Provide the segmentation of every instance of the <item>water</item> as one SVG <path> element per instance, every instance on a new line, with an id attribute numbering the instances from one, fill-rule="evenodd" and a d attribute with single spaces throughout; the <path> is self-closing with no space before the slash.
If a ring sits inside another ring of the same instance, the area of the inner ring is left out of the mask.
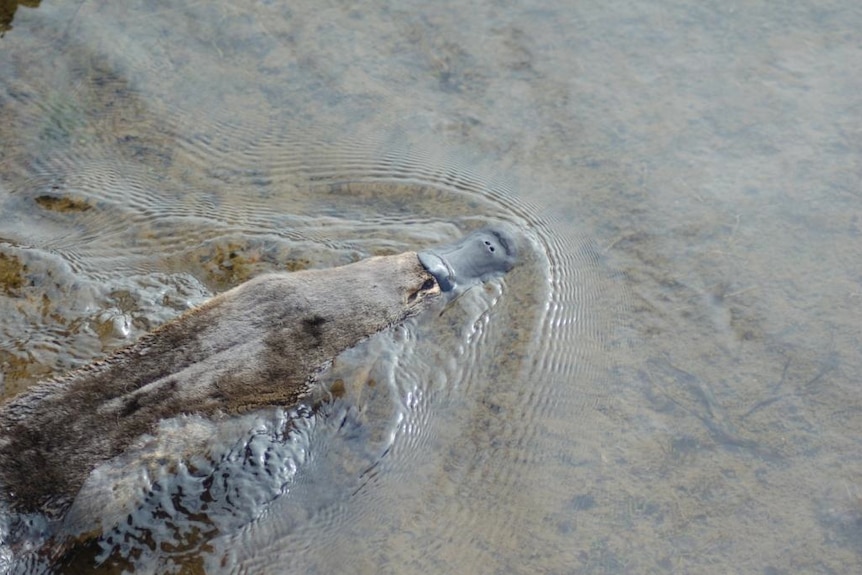
<path id="1" fill-rule="evenodd" d="M 165 544 L 152 548 L 141 538 L 137 571 L 354 572 L 586 573 L 719 572 L 741 573 L 858 572 L 862 561 L 862 474 L 858 385 L 860 308 L 859 235 L 861 8 L 852 2 L 708 3 L 626 2 L 348 5 L 338 3 L 276 4 L 49 3 L 19 10 L 0 44 L 0 355 L 4 396 L 110 351 L 212 295 L 265 270 L 328 266 L 451 240 L 464 231 L 501 220 L 523 228 L 530 241 L 527 261 L 507 277 L 466 295 L 440 316 L 421 318 L 340 358 L 329 381 L 343 380 L 346 392 L 307 417 L 292 443 L 280 443 L 278 413 L 215 451 L 224 463 L 250 497 L 211 515 L 222 531 L 187 537 L 199 518 L 173 515 L 178 531 L 159 531 L 159 502 L 149 501 L 135 521 Z M 251 437 L 281 453 L 278 482 L 245 481 L 231 455 Z M 197 480 L 181 471 L 161 481 L 189 487 Z"/>

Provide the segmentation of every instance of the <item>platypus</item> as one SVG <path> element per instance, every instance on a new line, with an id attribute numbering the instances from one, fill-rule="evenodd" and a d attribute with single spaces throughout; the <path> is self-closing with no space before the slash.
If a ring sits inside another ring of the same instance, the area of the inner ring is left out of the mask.
<path id="1" fill-rule="evenodd" d="M 339 353 L 366 338 L 427 309 L 442 298 L 512 268 L 518 255 L 511 231 L 497 228 L 477 231 L 452 244 L 423 251 L 376 257 L 336 268 L 262 275 L 219 295 L 141 338 L 108 358 L 33 387 L 0 406 L 0 502 L 13 514 L 42 514 L 52 520 L 62 520 L 90 475 L 101 464 L 119 457 L 143 439 L 157 433 L 166 420 L 194 417 L 218 421 L 268 406 L 291 406 L 303 398 L 318 376 Z M 82 507 L 93 508 L 93 500 Z"/>

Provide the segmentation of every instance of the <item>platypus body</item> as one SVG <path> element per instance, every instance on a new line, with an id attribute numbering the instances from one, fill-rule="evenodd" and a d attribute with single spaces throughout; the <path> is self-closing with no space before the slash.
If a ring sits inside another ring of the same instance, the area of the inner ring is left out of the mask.
<path id="1" fill-rule="evenodd" d="M 292 406 L 302 399 L 334 357 L 368 337 L 435 305 L 450 293 L 509 270 L 516 259 L 514 240 L 508 230 L 486 229 L 470 234 L 457 243 L 421 252 L 371 258 L 338 268 L 262 275 L 222 294 L 170 322 L 107 359 L 36 386 L 0 406 L 0 502 L 10 515 L 39 514 L 60 522 L 72 507 L 88 511 L 101 504 L 98 496 L 83 504 L 75 500 L 90 475 L 103 463 L 117 459 L 160 429 L 168 421 L 194 417 L 217 422 L 269 406 Z"/>

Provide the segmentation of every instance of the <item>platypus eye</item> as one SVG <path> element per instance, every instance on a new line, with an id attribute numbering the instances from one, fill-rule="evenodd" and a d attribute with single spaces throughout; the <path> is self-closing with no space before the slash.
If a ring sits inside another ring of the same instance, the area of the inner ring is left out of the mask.
<path id="1" fill-rule="evenodd" d="M 423 283 L 418 290 L 414 292 L 409 295 L 407 301 L 411 304 L 419 298 L 423 293 L 431 290 L 437 286 L 436 280 L 432 278 L 427 278 Z"/>

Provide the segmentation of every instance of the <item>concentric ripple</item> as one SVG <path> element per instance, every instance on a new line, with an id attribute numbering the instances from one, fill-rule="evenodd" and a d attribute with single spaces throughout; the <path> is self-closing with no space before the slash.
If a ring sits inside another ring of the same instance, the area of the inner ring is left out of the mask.
<path id="1" fill-rule="evenodd" d="M 171 565 L 200 553 L 213 569 L 228 567 L 251 573 L 282 561 L 324 570 L 357 553 L 372 565 L 385 560 L 370 542 L 383 542 L 405 528 L 408 537 L 464 541 L 464 557 L 484 562 L 483 553 L 467 552 L 506 535 L 508 516 L 518 509 L 525 521 L 537 504 L 522 499 L 542 483 L 532 470 L 555 454 L 555 422 L 569 417 L 585 418 L 612 403 L 601 384 L 608 371 L 615 318 L 625 301 L 589 240 L 561 235 L 552 220 L 518 199 L 505 183 L 486 179 L 452 154 L 396 138 L 376 142 L 292 143 L 288 133 L 254 131 L 254 141 L 243 141 L 244 130 L 230 127 L 235 139 L 228 150 L 200 133 L 225 133 L 226 127 L 195 122 L 195 129 L 173 131 L 169 173 L 185 175 L 175 180 L 144 166 L 125 161 L 68 157 L 39 163 L 30 178 L 5 184 L 4 213 L 26 214 L 22 219 L 2 223 L 5 244 L 52 255 L 68 263 L 67 275 L 96 284 L 136 275 L 153 278 L 184 272 L 217 291 L 265 270 L 337 265 L 375 254 L 396 252 L 452 240 L 465 231 L 503 221 L 522 233 L 521 264 L 504 278 L 469 291 L 436 316 L 422 318 L 373 339 L 335 363 L 328 381 L 347 377 L 360 392 L 323 404 L 309 432 L 265 436 L 276 446 L 286 440 L 294 447 L 290 474 L 247 474 L 226 455 L 216 457 L 226 493 L 248 489 L 248 480 L 276 481 L 264 491 L 273 495 L 239 503 L 241 522 L 223 520 L 218 509 L 235 509 L 223 517 L 237 517 L 236 503 L 170 509 L 174 529 L 157 529 L 149 519 L 166 514 L 164 497 L 147 496 L 141 503 L 135 535 L 109 534 L 95 557 L 138 556 L 144 564 Z M 174 475 L 172 486 L 187 498 L 202 492 L 200 470 Z M 144 549 L 151 539 L 182 551 L 155 556 Z M 110 550 L 118 536 L 128 543 Z"/>
<path id="2" fill-rule="evenodd" d="M 606 385 L 626 295 L 588 239 L 560 231 L 579 228 L 576 222 L 556 222 L 549 211 L 519 200 L 516 189 L 540 184 L 485 176 L 493 170 L 481 156 L 384 127 L 369 136 L 347 136 L 335 129 L 263 116 L 257 123 L 162 109 L 140 84 L 122 80 L 111 63 L 95 59 L 89 81 L 78 80 L 63 102 L 38 97 L 38 86 L 15 86 L 15 133 L 20 142 L 0 161 L 0 305 L 5 317 L 0 350 L 6 394 L 107 353 L 210 296 L 266 271 L 327 267 L 452 241 L 471 229 L 502 223 L 520 230 L 520 263 L 509 275 L 468 291 L 444 308 L 379 335 L 338 357 L 300 416 L 281 419 L 269 413 L 214 437 L 203 459 L 185 460 L 137 475 L 140 506 L 125 524 L 78 550 L 24 558 L 12 571 L 36 571 L 58 560 L 71 570 L 97 558 L 106 570 L 124 564 L 145 573 L 184 568 L 257 573 L 288 563 L 297 572 L 333 572 L 339 565 L 356 564 L 376 573 L 394 564 L 421 573 L 487 571 L 500 560 L 494 550 L 504 547 L 511 556 L 536 546 L 529 536 L 563 498 L 561 482 L 547 477 L 549 470 L 601 460 L 605 438 L 593 435 L 590 419 L 613 411 L 613 396 Z M 566 437 L 572 418 L 581 421 L 579 438 Z"/>

